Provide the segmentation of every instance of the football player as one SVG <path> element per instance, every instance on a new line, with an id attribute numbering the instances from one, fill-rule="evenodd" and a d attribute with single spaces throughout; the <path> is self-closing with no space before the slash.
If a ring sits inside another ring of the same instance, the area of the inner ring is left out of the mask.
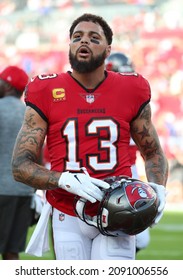
<path id="1" fill-rule="evenodd" d="M 70 29 L 69 58 L 72 70 L 66 73 L 39 75 L 28 84 L 25 95 L 25 100 L 27 107 L 23 124 L 16 141 L 12 161 L 12 168 L 15 180 L 21 181 L 34 188 L 45 189 L 47 202 L 43 211 L 32 239 L 30 241 L 27 252 L 34 254 L 42 241 L 41 251 L 45 250 L 43 239 L 47 219 L 52 209 L 52 222 L 56 259 L 69 260 L 73 259 L 82 260 L 93 259 L 116 260 L 130 260 L 135 258 L 135 236 L 125 235 L 116 237 L 103 235 L 97 228 L 89 225 L 77 217 L 74 205 L 75 197 L 78 196 L 86 200 L 86 213 L 91 216 L 95 216 L 98 208 L 98 203 L 102 200 L 104 193 L 110 186 L 104 179 L 110 176 L 118 176 L 123 175 L 131 177 L 131 167 L 128 149 L 131 134 L 144 158 L 147 179 L 157 194 L 159 202 L 158 211 L 154 224 L 158 222 L 162 216 L 165 203 L 165 188 L 168 171 L 167 161 L 160 145 L 159 139 L 151 120 L 151 110 L 150 105 L 151 93 L 148 81 L 137 73 L 126 74 L 105 71 L 105 59 L 110 55 L 113 33 L 110 27 L 102 17 L 91 14 L 84 14 L 73 21 Z M 51 165 L 51 171 L 37 163 L 44 141 L 46 136 Z"/>

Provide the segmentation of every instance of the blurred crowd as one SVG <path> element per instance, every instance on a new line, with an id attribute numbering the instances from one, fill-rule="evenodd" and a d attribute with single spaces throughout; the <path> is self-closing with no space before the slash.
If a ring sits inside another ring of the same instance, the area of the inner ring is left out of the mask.
<path id="1" fill-rule="evenodd" d="M 152 90 L 153 118 L 163 146 L 169 161 L 170 167 L 170 173 L 168 185 L 170 189 L 170 200 L 178 201 L 183 200 L 183 85 L 183 20 L 181 16 L 183 12 L 183 2 L 180 0 L 169 1 L 157 0 L 124 0 L 118 1 L 112 0 L 104 1 L 80 0 L 76 1 L 58 0 L 27 0 L 15 1 L 8 0 L 0 2 L 0 71 L 8 65 L 18 65 L 24 69 L 30 76 L 41 73 L 59 72 L 69 70 L 67 53 L 68 39 L 68 27 L 75 16 L 85 12 L 93 12 L 100 14 L 108 20 L 114 31 L 114 35 L 113 50 L 120 51 L 127 54 L 132 60 L 136 68 L 136 71 L 142 74 L 149 80 Z"/>

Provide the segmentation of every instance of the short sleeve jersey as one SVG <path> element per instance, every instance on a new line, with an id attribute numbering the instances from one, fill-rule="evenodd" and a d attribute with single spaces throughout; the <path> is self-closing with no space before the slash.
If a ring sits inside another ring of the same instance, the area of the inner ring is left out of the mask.
<path id="1" fill-rule="evenodd" d="M 144 77 L 136 73 L 130 74 L 110 72 L 106 72 L 106 79 L 93 90 L 87 90 L 71 76 L 70 72 L 65 73 L 45 75 L 40 75 L 34 78 L 28 85 L 26 90 L 25 99 L 26 104 L 36 110 L 39 115 L 48 123 L 47 142 L 51 166 L 51 170 L 62 172 L 64 171 L 79 172 L 81 167 L 85 166 L 91 176 L 101 179 L 105 179 L 106 177 L 122 175 L 131 176 L 131 166 L 129 153 L 130 131 L 130 122 L 136 118 L 147 103 L 149 103 L 151 96 L 149 83 Z M 73 207 L 74 195 L 71 194 L 59 188 L 47 191 L 46 195 L 49 202 L 56 208 L 70 215 L 75 215 Z"/>

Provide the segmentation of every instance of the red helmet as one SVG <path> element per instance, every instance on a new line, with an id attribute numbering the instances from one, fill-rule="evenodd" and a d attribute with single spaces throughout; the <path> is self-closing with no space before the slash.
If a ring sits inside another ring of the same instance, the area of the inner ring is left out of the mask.
<path id="1" fill-rule="evenodd" d="M 85 214 L 86 201 L 80 198 L 76 203 L 76 212 L 77 216 L 88 224 L 92 225 L 98 228 L 100 232 L 104 235 L 116 236 L 126 234 L 131 235 L 135 235 L 143 231 L 147 228 L 153 223 L 156 216 L 157 215 L 158 201 L 156 193 L 151 186 L 147 183 L 143 182 L 139 180 L 126 177 L 118 176 L 120 177 L 113 176 L 115 177 L 110 177 L 104 180 L 110 184 L 110 189 L 104 191 L 104 196 L 100 204 L 99 204 L 97 216 L 91 217 Z"/>

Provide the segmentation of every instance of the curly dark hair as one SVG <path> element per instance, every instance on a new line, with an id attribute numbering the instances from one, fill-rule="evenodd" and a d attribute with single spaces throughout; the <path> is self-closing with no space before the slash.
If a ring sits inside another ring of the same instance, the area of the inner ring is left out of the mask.
<path id="1" fill-rule="evenodd" d="M 69 31 L 70 33 L 70 39 L 72 35 L 75 27 L 81 22 L 85 21 L 88 22 L 98 23 L 102 28 L 103 30 L 108 43 L 110 46 L 112 43 L 112 41 L 113 33 L 110 27 L 104 19 L 100 16 L 95 15 L 87 13 L 86 13 L 82 15 L 81 16 L 74 20 L 71 26 Z"/>

